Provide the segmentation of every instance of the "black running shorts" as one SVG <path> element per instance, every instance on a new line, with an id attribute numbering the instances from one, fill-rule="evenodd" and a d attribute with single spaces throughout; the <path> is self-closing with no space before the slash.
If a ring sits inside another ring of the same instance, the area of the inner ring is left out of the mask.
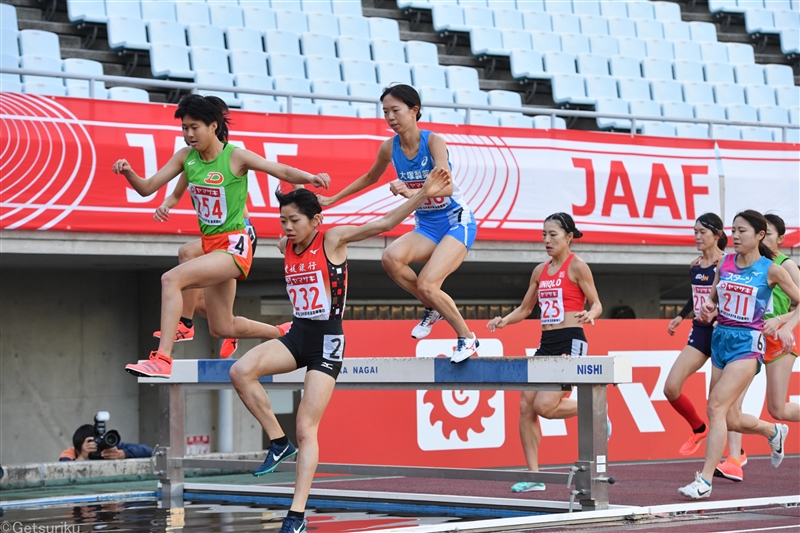
<path id="1" fill-rule="evenodd" d="M 307 367 L 307 370 L 316 370 L 337 378 L 341 369 L 345 345 L 345 340 L 341 320 L 312 320 L 294 317 L 291 328 L 286 335 L 278 338 L 287 348 L 296 360 L 298 368 Z"/>
<path id="2" fill-rule="evenodd" d="M 711 346 L 712 336 L 714 329 L 713 323 L 709 324 L 693 321 L 687 344 L 708 357 L 711 357 Z"/>
<path id="3" fill-rule="evenodd" d="M 535 355 L 548 356 L 562 355 L 583 356 L 588 355 L 588 345 L 583 328 L 577 327 L 570 327 L 543 331 L 539 347 Z"/>

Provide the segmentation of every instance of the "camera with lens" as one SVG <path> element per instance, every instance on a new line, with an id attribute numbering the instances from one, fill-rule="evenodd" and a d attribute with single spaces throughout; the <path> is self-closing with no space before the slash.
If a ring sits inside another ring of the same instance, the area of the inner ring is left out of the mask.
<path id="1" fill-rule="evenodd" d="M 105 411 L 99 411 L 94 418 L 94 441 L 97 447 L 97 451 L 89 453 L 89 460 L 95 460 L 102 459 L 101 451 L 116 447 L 121 441 L 120 433 L 116 430 L 106 430 L 106 423 L 110 418 L 110 414 Z"/>

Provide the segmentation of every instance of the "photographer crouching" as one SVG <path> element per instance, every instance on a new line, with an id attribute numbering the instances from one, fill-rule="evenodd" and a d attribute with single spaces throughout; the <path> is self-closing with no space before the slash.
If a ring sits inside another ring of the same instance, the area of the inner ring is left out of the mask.
<path id="1" fill-rule="evenodd" d="M 150 457 L 153 451 L 151 447 L 145 444 L 129 443 L 122 442 L 119 433 L 115 430 L 106 430 L 106 423 L 110 418 L 109 412 L 99 411 L 95 417 L 95 425 L 87 424 L 80 427 L 75 431 L 72 440 L 73 446 L 63 451 L 59 457 L 59 461 L 89 460 L 98 460 L 103 459 L 108 460 L 132 458 L 143 458 Z"/>

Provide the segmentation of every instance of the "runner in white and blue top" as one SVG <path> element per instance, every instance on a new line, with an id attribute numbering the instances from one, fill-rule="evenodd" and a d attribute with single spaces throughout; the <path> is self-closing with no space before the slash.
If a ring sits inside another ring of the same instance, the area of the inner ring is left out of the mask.
<path id="1" fill-rule="evenodd" d="M 428 336 L 435 322 L 444 319 L 453 327 L 458 338 L 451 362 L 458 363 L 476 353 L 479 343 L 462 318 L 452 298 L 441 290 L 444 280 L 461 265 L 476 237 L 476 221 L 454 179 L 450 179 L 452 186 L 443 191 L 446 195 L 430 198 L 415 211 L 415 229 L 391 243 L 383 253 L 382 263 L 387 272 L 400 286 L 420 300 L 426 307 L 420 322 L 412 331 L 412 337 L 419 339 Z M 397 84 L 386 88 L 381 96 L 386 122 L 396 134 L 382 143 L 375 162 L 370 170 L 333 197 L 318 197 L 322 206 L 331 205 L 378 182 L 391 162 L 399 178 L 390 184 L 390 192 L 408 198 L 420 187 L 429 173 L 436 167 L 452 170 L 446 143 L 442 137 L 433 132 L 419 129 L 417 122 L 421 117 L 421 104 L 419 94 L 412 86 Z M 410 267 L 409 263 L 427 263 L 418 276 Z"/>

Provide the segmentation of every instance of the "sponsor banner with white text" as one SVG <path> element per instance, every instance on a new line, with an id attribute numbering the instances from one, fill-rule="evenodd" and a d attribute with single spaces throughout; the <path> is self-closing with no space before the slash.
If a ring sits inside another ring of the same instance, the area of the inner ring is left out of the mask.
<path id="1" fill-rule="evenodd" d="M 800 246 L 798 204 L 798 147 L 774 143 L 721 142 L 719 147 L 725 179 L 720 178 L 714 141 L 674 139 L 569 130 L 546 130 L 422 124 L 442 134 L 448 143 L 455 176 L 478 220 L 478 240 L 539 241 L 543 219 L 557 210 L 573 214 L 587 242 L 618 244 L 691 244 L 694 219 L 705 211 L 724 212 L 727 225 L 734 211 L 746 207 L 777 212 L 787 220 L 787 245 Z M 146 104 L 0 93 L 0 170 L 0 229 L 10 229 L 137 233 L 198 234 L 197 220 L 187 194 L 165 223 L 154 222 L 152 214 L 174 187 L 175 181 L 149 197 L 141 197 L 110 169 L 117 159 L 127 159 L 140 176 L 150 176 L 184 145 L 174 105 Z M 383 120 L 335 117 L 252 113 L 232 110 L 230 142 L 270 159 L 315 173 L 328 172 L 334 180 L 330 193 L 338 192 L 370 169 L 381 143 L 393 134 Z M 387 184 L 396 177 L 391 166 L 378 183 L 325 210 L 327 223 L 363 223 L 381 216 L 401 201 L 390 193 Z M 277 206 L 273 193 L 279 181 L 258 172 L 250 172 L 248 209 L 260 235 L 273 238 L 280 234 Z M 408 231 L 413 223 L 410 219 L 389 234 L 398 236 Z"/>

